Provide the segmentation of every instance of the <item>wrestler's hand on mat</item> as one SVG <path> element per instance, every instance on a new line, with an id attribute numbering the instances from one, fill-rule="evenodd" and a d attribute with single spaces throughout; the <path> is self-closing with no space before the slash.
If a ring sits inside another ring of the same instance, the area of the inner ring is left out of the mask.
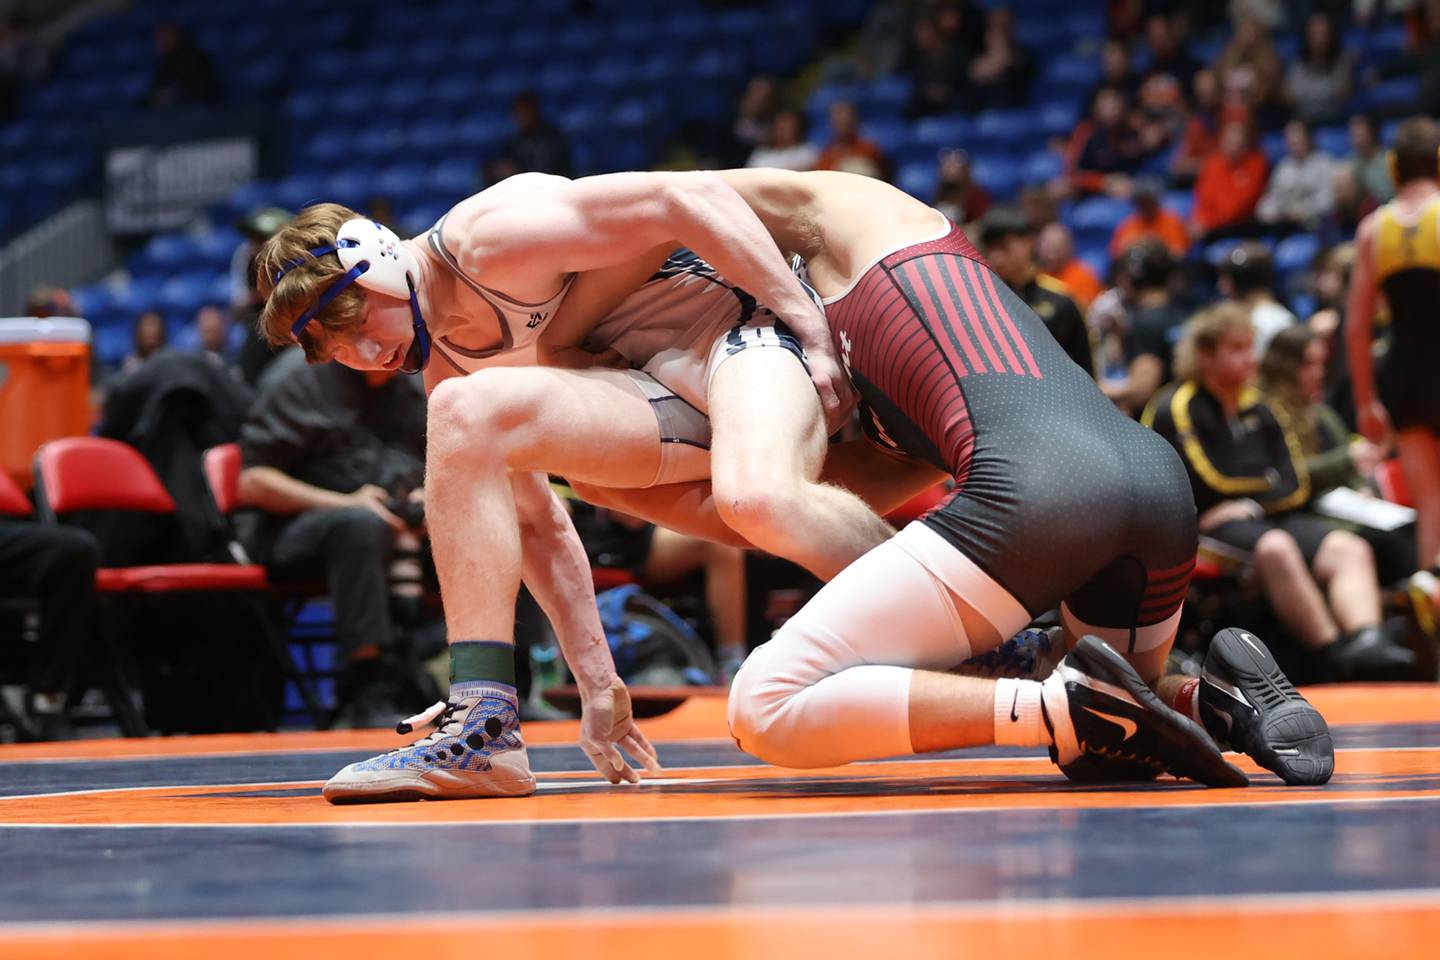
<path id="1" fill-rule="evenodd" d="M 621 748 L 637 759 L 646 770 L 657 772 L 661 769 L 655 749 L 633 721 L 629 692 L 623 682 L 616 677 L 610 684 L 587 693 L 582 689 L 581 747 L 599 772 L 613 784 L 623 781 L 639 783 L 639 775 L 621 752 Z"/>
<path id="2" fill-rule="evenodd" d="M 401 532 L 408 529 L 406 522 L 396 515 L 387 506 L 391 495 L 381 487 L 371 484 L 366 484 L 347 496 L 353 506 L 361 506 L 372 511 L 396 532 Z"/>

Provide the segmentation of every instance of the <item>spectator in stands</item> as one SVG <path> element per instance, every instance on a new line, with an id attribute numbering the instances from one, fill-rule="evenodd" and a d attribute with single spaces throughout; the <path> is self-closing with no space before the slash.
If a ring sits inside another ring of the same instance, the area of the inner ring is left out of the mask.
<path id="1" fill-rule="evenodd" d="M 1104 288 L 1102 282 L 1090 265 L 1076 255 L 1073 235 L 1063 223 L 1053 222 L 1040 227 L 1036 247 L 1038 264 L 1041 271 L 1064 285 L 1082 310 L 1086 310 Z"/>
<path id="2" fill-rule="evenodd" d="M 1267 404 L 1289 425 L 1302 451 L 1314 498 L 1341 486 L 1369 493 L 1371 477 L 1385 457 L 1385 449 L 1351 433 L 1341 416 L 1323 400 L 1327 373 L 1328 349 L 1323 338 L 1305 325 L 1296 325 L 1277 333 L 1260 362 L 1260 386 Z M 1357 524 L 1348 527 L 1372 546 L 1382 583 L 1395 583 L 1415 573 L 1416 545 L 1413 532 L 1388 531 Z"/>
<path id="3" fill-rule="evenodd" d="M 1005 8 L 990 10 L 987 19 L 983 49 L 969 62 L 968 73 L 969 82 L 964 89 L 966 106 L 972 110 L 1022 107 L 1026 103 L 1035 71 L 1031 55 L 1016 43 L 1014 36 L 1015 18 L 1013 12 Z"/>
<path id="4" fill-rule="evenodd" d="M 821 152 L 815 168 L 821 170 L 836 170 L 889 180 L 890 160 L 878 145 L 861 135 L 859 114 L 854 104 L 847 101 L 837 101 L 831 105 L 829 113 L 832 135 L 831 143 Z"/>
<path id="5" fill-rule="evenodd" d="M 1208 68 L 1196 72 L 1192 86 L 1193 104 L 1171 164 L 1171 173 L 1179 183 L 1189 185 L 1198 177 L 1207 159 L 1218 148 L 1221 131 L 1226 123 L 1232 121 L 1248 123 L 1250 116 L 1249 110 L 1239 101 L 1226 99 L 1216 73 Z"/>
<path id="6" fill-rule="evenodd" d="M 1024 217 L 1035 230 L 1060 219 L 1060 204 L 1056 190 L 1045 185 L 1037 184 L 1030 184 L 1021 189 L 1019 205 Z"/>
<path id="7" fill-rule="evenodd" d="M 964 84 L 969 52 L 959 47 L 941 31 L 934 15 L 919 18 L 914 23 L 908 71 L 913 81 L 911 112 L 915 115 L 922 116 L 954 109 L 959 91 Z"/>
<path id="8" fill-rule="evenodd" d="M 734 163 L 738 165 L 753 155 L 754 151 L 767 145 L 773 135 L 773 123 L 780 108 L 778 87 L 772 77 L 762 74 L 750 79 L 741 97 L 732 130 L 734 144 L 731 153 Z"/>
<path id="9" fill-rule="evenodd" d="M 1119 224 L 1112 236 L 1109 249 L 1112 259 L 1119 259 L 1127 249 L 1140 240 L 1151 238 L 1160 240 L 1175 257 L 1183 257 L 1189 250 L 1191 240 L 1182 216 L 1162 205 L 1161 198 L 1163 183 L 1156 177 L 1142 177 L 1136 180 L 1135 199 L 1135 211 Z"/>
<path id="10" fill-rule="evenodd" d="M 0 597 L 33 599 L 38 604 L 39 634 L 27 667 L 28 711 L 34 734 L 41 739 L 65 739 L 71 736 L 66 703 L 77 681 L 96 627 L 95 579 L 99 561 L 99 545 L 89 532 L 71 527 L 47 525 L 0 517 Z"/>
<path id="11" fill-rule="evenodd" d="M 231 256 L 229 271 L 230 305 L 234 309 L 252 317 L 258 316 L 258 309 L 263 302 L 256 289 L 254 259 L 263 243 L 291 219 L 291 213 L 278 207 L 263 207 L 251 211 L 242 218 L 237 225 L 243 239 Z"/>
<path id="12" fill-rule="evenodd" d="M 571 146 L 566 136 L 544 116 L 537 95 L 529 90 L 517 95 L 511 106 L 511 115 L 517 132 L 504 146 L 500 158 L 492 163 L 490 173 L 492 182 L 501 180 L 518 172 L 539 172 L 570 176 L 573 172 Z"/>
<path id="13" fill-rule="evenodd" d="M 1388 154 L 1381 146 L 1374 118 L 1366 114 L 1357 114 L 1349 120 L 1349 134 L 1353 152 L 1350 163 L 1357 181 L 1367 197 L 1375 204 L 1385 203 L 1394 197 L 1395 189 L 1391 174 Z"/>
<path id="14" fill-rule="evenodd" d="M 1090 335 L 1081 310 L 1064 285 L 1040 273 L 1034 254 L 1034 229 L 1022 213 L 1014 208 L 992 208 L 979 223 L 979 246 L 996 273 L 1042 320 L 1068 355 L 1090 375 L 1095 375 Z"/>
<path id="15" fill-rule="evenodd" d="M 25 308 L 27 316 L 39 318 L 77 316 L 77 308 L 69 290 L 64 287 L 43 285 L 33 288 L 27 298 Z"/>
<path id="16" fill-rule="evenodd" d="M 1265 192 L 1257 206 L 1257 218 L 1270 229 L 1284 232 L 1302 229 L 1315 231 L 1334 205 L 1333 189 L 1335 161 L 1328 155 L 1315 149 L 1312 132 L 1306 123 L 1297 119 L 1285 124 L 1286 156 L 1277 164 L 1270 177 Z"/>
<path id="17" fill-rule="evenodd" d="M 1253 15 L 1244 15 L 1239 18 L 1231 41 L 1222 54 L 1216 66 L 1222 85 L 1227 88 L 1238 87 L 1248 91 L 1250 105 L 1264 116 L 1277 104 L 1281 90 L 1283 65 L 1264 23 Z"/>
<path id="18" fill-rule="evenodd" d="M 134 323 L 132 352 L 123 359 L 121 373 L 128 375 L 140 367 L 145 360 L 166 347 L 168 343 L 168 328 L 163 315 L 158 310 L 147 310 L 139 315 Z"/>
<path id="19" fill-rule="evenodd" d="M 1274 298 L 1273 287 L 1275 282 L 1273 260 L 1267 247 L 1263 243 L 1251 241 L 1241 244 L 1230 250 L 1220 268 L 1219 288 L 1223 297 L 1239 306 L 1251 322 L 1257 358 L 1263 353 L 1272 338 L 1280 331 L 1298 322 L 1296 316 Z"/>
<path id="20" fill-rule="evenodd" d="M 1360 221 L 1378 205 L 1365 194 L 1356 177 L 1353 167 L 1337 163 L 1332 166 L 1331 189 L 1332 206 L 1320 223 L 1317 232 L 1322 243 L 1328 245 L 1343 243 L 1354 238 Z"/>
<path id="21" fill-rule="evenodd" d="M 969 156 L 966 151 L 959 149 L 941 150 L 939 161 L 939 174 L 937 194 L 934 206 L 955 223 L 964 224 L 971 223 L 983 216 L 992 203 L 987 191 L 974 180 Z"/>
<path id="22" fill-rule="evenodd" d="M 216 305 L 206 305 L 197 312 L 195 319 L 201 351 L 207 359 L 238 378 L 239 372 L 230 339 L 231 321 L 227 313 Z"/>
<path id="23" fill-rule="evenodd" d="M 1145 151 L 1123 94 L 1113 88 L 1103 88 L 1097 93 L 1090 117 L 1079 125 L 1072 136 L 1067 151 L 1068 178 L 1072 189 L 1081 193 L 1105 193 L 1115 196 L 1126 196 L 1132 188 L 1132 180 Z"/>
<path id="24" fill-rule="evenodd" d="M 798 171 L 814 170 L 820 158 L 820 152 L 807 138 L 806 122 L 803 115 L 795 110 L 783 109 L 776 114 L 772 122 L 766 145 L 759 147 L 749 155 L 746 167 L 770 167 Z"/>
<path id="25" fill-rule="evenodd" d="M 862 28 L 856 48 L 855 65 L 861 78 L 870 79 L 891 76 L 901 71 L 905 64 L 905 58 L 920 4 L 917 0 L 885 0 L 872 5 Z"/>
<path id="26" fill-rule="evenodd" d="M 1140 78 L 1133 68 L 1129 46 L 1122 38 L 1112 37 L 1105 40 L 1101 48 L 1101 76 L 1095 87 L 1091 90 L 1088 100 L 1089 105 L 1092 110 L 1096 99 L 1103 90 L 1112 90 L 1120 92 L 1128 103 L 1138 94 Z"/>
<path id="27" fill-rule="evenodd" d="M 158 109 L 219 104 L 222 99 L 222 90 L 217 71 L 209 55 L 200 48 L 186 29 L 173 22 L 160 22 L 154 29 L 154 42 L 159 58 L 147 97 L 148 106 Z"/>
<path id="28" fill-rule="evenodd" d="M 1192 57 L 1178 36 L 1172 15 L 1161 12 L 1152 12 L 1145 20 L 1145 38 L 1152 57 L 1142 80 L 1142 85 L 1157 77 L 1169 77 L 1183 100 L 1185 91 L 1191 89 L 1196 74 L 1202 65 Z"/>
<path id="29" fill-rule="evenodd" d="M 1299 120 L 1316 125 L 1337 122 L 1342 118 L 1351 90 L 1352 61 L 1342 51 L 1334 24 L 1329 15 L 1323 12 L 1314 12 L 1306 21 L 1302 55 L 1290 67 L 1287 75 L 1285 93 Z"/>
<path id="30" fill-rule="evenodd" d="M 1219 147 L 1208 157 L 1196 182 L 1191 227 L 1192 234 L 1209 240 L 1228 235 L 1253 233 L 1255 211 L 1267 183 L 1268 165 L 1264 152 L 1254 145 L 1252 129 L 1248 124 L 1232 120 L 1223 129 Z"/>
<path id="31" fill-rule="evenodd" d="M 1205 311 L 1189 323 L 1177 353 L 1176 370 L 1180 382 L 1160 393 L 1145 417 L 1176 448 L 1187 465 L 1196 501 L 1200 533 L 1251 554 L 1255 578 L 1284 628 L 1342 679 L 1392 678 L 1412 667 L 1415 656 L 1389 639 L 1381 629 L 1380 597 L 1374 557 L 1364 540 L 1300 510 L 1311 495 L 1308 481 L 1283 422 L 1253 388 L 1256 368 L 1253 327 L 1244 311 L 1228 303 Z"/>
<path id="32" fill-rule="evenodd" d="M 1176 263 L 1166 245 L 1157 239 L 1143 239 L 1126 249 L 1116 266 L 1117 278 L 1123 277 L 1130 290 L 1125 331 L 1120 335 L 1122 364 L 1120 375 L 1102 380 L 1102 391 L 1125 413 L 1138 417 L 1160 387 L 1171 379 L 1174 347 L 1186 319 L 1186 312 L 1174 304 L 1171 283 Z"/>
<path id="33" fill-rule="evenodd" d="M 277 582 L 324 579 L 335 610 L 337 639 L 346 668 L 340 696 L 342 722 L 355 727 L 393 724 L 401 713 L 395 677 L 397 651 L 390 611 L 389 564 L 399 538 L 418 536 L 420 521 L 410 510 L 423 500 L 425 401 L 420 381 L 387 371 L 358 372 L 334 363 L 300 368 L 262 393 L 240 432 L 243 467 L 239 480 L 240 498 L 262 510 L 237 516 L 237 532 L 252 557 L 268 566 Z"/>

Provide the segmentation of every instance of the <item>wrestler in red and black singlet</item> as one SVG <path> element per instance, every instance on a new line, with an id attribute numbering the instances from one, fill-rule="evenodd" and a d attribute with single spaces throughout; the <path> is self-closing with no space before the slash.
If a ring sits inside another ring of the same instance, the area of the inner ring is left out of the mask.
<path id="1" fill-rule="evenodd" d="M 1036 615 L 1065 601 L 1083 623 L 1101 627 L 1136 627 L 1161 622 L 1180 608 L 1193 567 L 1197 540 L 1195 510 L 1186 471 L 1170 444 L 1120 413 L 1053 338 L 1039 318 L 995 275 L 957 226 L 947 236 L 890 254 L 866 271 L 848 292 L 825 307 L 838 352 L 861 398 L 861 416 L 872 440 L 952 472 L 959 487 L 939 508 L 922 518 Z"/>

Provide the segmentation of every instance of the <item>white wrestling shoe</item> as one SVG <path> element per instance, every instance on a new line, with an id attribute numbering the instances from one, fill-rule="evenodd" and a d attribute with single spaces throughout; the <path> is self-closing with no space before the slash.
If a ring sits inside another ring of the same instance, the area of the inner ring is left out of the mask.
<path id="1" fill-rule="evenodd" d="M 326 783 L 322 794 L 331 804 L 366 803 L 528 796 L 535 792 L 536 786 L 520 732 L 517 708 L 512 697 L 496 692 L 487 692 L 455 701 L 438 703 L 423 713 L 397 725 L 397 733 L 408 733 L 415 727 L 434 721 L 437 729 L 412 745 L 346 766 Z"/>

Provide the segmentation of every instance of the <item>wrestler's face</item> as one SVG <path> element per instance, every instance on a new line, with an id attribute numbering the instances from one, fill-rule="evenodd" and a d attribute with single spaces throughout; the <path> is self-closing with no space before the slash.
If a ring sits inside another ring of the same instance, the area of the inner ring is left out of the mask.
<path id="1" fill-rule="evenodd" d="M 409 302 L 367 290 L 361 323 L 356 328 L 340 332 L 325 331 L 320 347 L 325 356 L 353 369 L 364 371 L 398 371 L 405 364 L 415 336 Z M 312 330 L 319 325 L 311 323 Z"/>

